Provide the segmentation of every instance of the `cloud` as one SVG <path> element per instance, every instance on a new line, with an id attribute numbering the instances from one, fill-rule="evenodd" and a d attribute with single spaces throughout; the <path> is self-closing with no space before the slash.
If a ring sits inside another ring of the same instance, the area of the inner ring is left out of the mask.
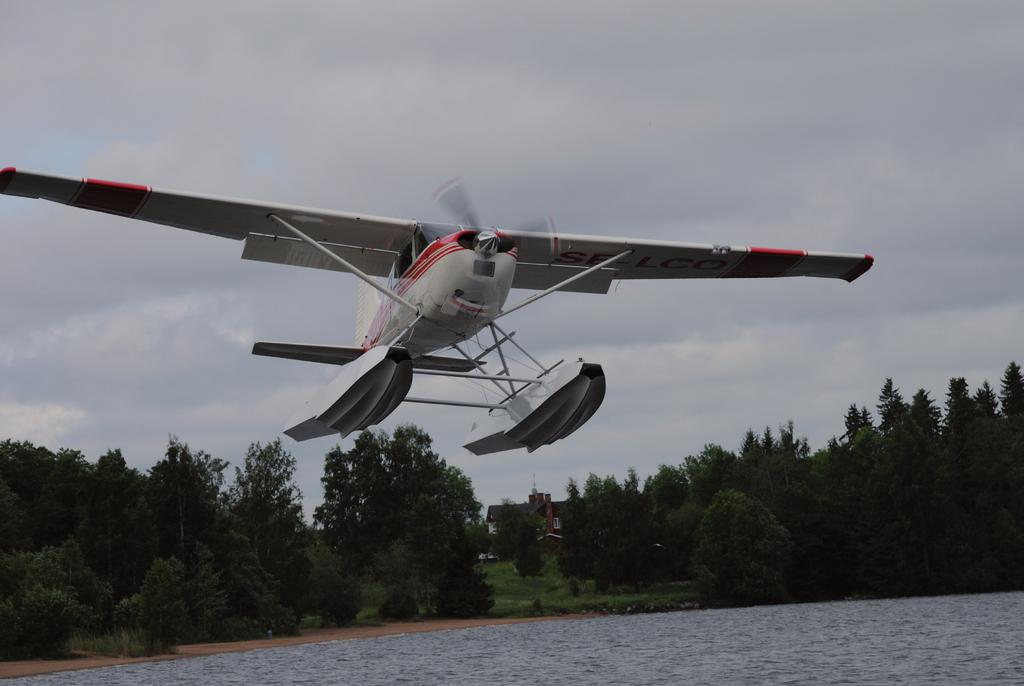
<path id="1" fill-rule="evenodd" d="M 50 403 L 22 403 L 0 399 L 0 435 L 15 437 L 55 449 L 59 447 L 64 436 L 88 422 L 88 414 L 79 407 Z"/>
<path id="2" fill-rule="evenodd" d="M 0 164 L 399 217 L 443 219 L 429 192 L 451 176 L 465 175 L 484 221 L 506 226 L 551 213 L 561 231 L 873 253 L 877 266 L 853 285 L 818 281 L 622 283 L 608 296 L 557 294 L 511 316 L 506 324 L 544 361 L 583 356 L 605 365 L 610 392 L 598 416 L 571 438 L 536 452 L 472 457 L 459 447 L 474 415 L 465 409 L 403 406 L 386 424 L 415 420 L 433 434 L 441 453 L 467 470 L 485 502 L 520 496 L 533 482 L 558 494 L 568 478 L 637 468 L 642 474 L 715 441 L 734 448 L 745 428 L 794 420 L 817 446 L 837 431 L 848 403 L 872 405 L 883 378 L 893 376 L 906 392 L 923 385 L 940 398 L 948 375 L 966 374 L 972 384 L 997 378 L 1022 341 L 1020 189 L 1024 184 L 1024 12 L 1018 3 L 862 2 L 842 6 L 798 1 L 782 3 L 523 3 L 497 7 L 441 1 L 428 9 L 351 3 L 106 4 L 63 8 L 60 22 L 39 2 L 7 2 L 0 30 L 0 92 L 5 97 Z M 291 416 L 291 404 L 329 381 L 336 369 L 248 355 L 252 339 L 348 343 L 354 311 L 355 280 L 337 274 L 239 261 L 239 243 L 6 196 L 0 202 L 0 394 L 20 407 L 81 407 L 88 416 L 57 437 L 95 456 L 119 446 L 134 465 L 146 468 L 162 453 L 169 432 L 236 463 L 249 441 L 273 439 Z M 294 447 L 307 504 L 316 504 L 326 440 Z M 475 389 L 430 383 L 416 391 L 476 395 Z"/>

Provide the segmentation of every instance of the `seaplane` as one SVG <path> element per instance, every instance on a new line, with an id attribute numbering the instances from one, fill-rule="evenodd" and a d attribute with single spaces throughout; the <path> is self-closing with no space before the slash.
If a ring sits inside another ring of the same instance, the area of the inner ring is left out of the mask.
<path id="1" fill-rule="evenodd" d="M 352 346 L 255 341 L 252 354 L 342 366 L 341 373 L 299 409 L 284 433 L 297 441 L 348 434 L 380 423 L 404 402 L 486 409 L 469 433 L 464 448 L 477 455 L 516 449 L 536 450 L 577 432 L 597 411 L 605 396 L 605 377 L 601 364 L 587 360 L 542 364 L 498 320 L 558 291 L 606 294 L 615 280 L 816 277 L 854 281 L 873 266 L 872 255 L 638 239 L 559 233 L 547 222 L 546 230 L 489 228 L 480 222 L 459 179 L 440 188 L 435 197 L 458 223 L 436 223 L 197 194 L 97 179 L 49 175 L 10 167 L 0 170 L 0 194 L 27 197 L 242 241 L 242 259 L 349 273 L 357 278 L 355 340 Z M 462 399 L 409 396 L 414 375 L 449 377 L 487 388 L 485 396 Z M 515 304 L 505 306 L 512 289 L 537 291 Z M 513 360 L 529 371 L 513 370 Z"/>

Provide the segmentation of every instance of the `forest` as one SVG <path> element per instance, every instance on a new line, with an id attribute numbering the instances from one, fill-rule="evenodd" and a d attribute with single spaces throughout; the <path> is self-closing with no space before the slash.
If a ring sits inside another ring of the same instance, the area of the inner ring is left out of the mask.
<path id="1" fill-rule="evenodd" d="M 631 469 L 624 479 L 594 475 L 567 484 L 560 546 L 547 547 L 538 534 L 538 522 L 503 507 L 495 537 L 488 534 L 469 477 L 436 454 L 429 435 L 414 426 L 360 433 L 349 451 L 335 445 L 324 457 L 323 500 L 307 523 L 295 479 L 296 462 L 279 441 L 252 444 L 236 466 L 172 437 L 163 456 L 144 472 L 130 466 L 115 449 L 91 462 L 77 450 L 47 448 L 11 439 L 0 442 L 0 657 L 55 656 L 101 641 L 124 643 L 126 654 L 163 652 L 180 643 L 295 633 L 301 623 L 346 624 L 371 602 L 377 619 L 484 615 L 493 607 L 493 592 L 477 556 L 490 550 L 512 561 L 522 577 L 539 574 L 540 560 L 553 555 L 574 593 L 630 591 L 668 580 L 692 583 L 705 606 L 1023 589 L 1024 581 L 1024 381 L 1019 365 L 1008 365 L 997 391 L 986 382 L 972 393 L 963 377 L 950 379 L 942 405 L 922 389 L 906 400 L 891 378 L 885 381 L 874 409 L 852 404 L 842 419 L 842 433 L 814 452 L 792 424 L 746 432 L 735 452 L 713 444 L 642 479 Z"/>

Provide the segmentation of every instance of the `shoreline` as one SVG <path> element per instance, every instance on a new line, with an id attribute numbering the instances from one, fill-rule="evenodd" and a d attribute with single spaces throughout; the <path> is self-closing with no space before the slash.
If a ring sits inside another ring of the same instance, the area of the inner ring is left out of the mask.
<path id="1" fill-rule="evenodd" d="M 141 657 L 84 656 L 54 659 L 40 659 L 0 662 L 0 679 L 32 676 L 58 672 L 100 668 L 121 665 L 183 659 L 228 653 L 241 652 L 315 643 L 374 638 L 397 635 L 473 628 L 485 626 L 580 619 L 604 616 L 600 613 L 585 613 L 534 617 L 450 619 L 431 619 L 403 622 L 392 622 L 371 626 L 355 626 L 305 630 L 296 636 L 283 636 L 279 638 L 229 642 L 178 645 L 176 653 Z"/>

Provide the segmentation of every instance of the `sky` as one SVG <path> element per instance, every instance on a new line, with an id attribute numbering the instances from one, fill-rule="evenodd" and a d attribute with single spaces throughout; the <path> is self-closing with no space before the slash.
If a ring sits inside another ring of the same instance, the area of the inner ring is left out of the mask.
<path id="1" fill-rule="evenodd" d="M 996 384 L 1009 360 L 1024 360 L 1024 79 L 1024 5 L 1018 2 L 538 2 L 285 2 L 71 3 L 1 0 L 0 55 L 0 166 L 389 216 L 448 221 L 431 193 L 449 178 L 463 176 L 485 223 L 503 227 L 551 215 L 560 231 L 671 240 L 871 253 L 876 266 L 855 283 L 820 279 L 624 282 L 607 295 L 556 293 L 504 320 L 530 352 L 547 362 L 582 357 L 604 366 L 609 393 L 597 415 L 573 436 L 545 448 L 475 457 L 460 447 L 478 410 L 404 405 L 381 425 L 415 422 L 433 436 L 437 453 L 469 474 L 484 505 L 525 497 L 532 486 L 562 498 L 568 480 L 637 470 L 642 477 L 715 443 L 735 450 L 745 430 L 793 422 L 816 448 L 838 433 L 848 404 L 874 406 L 883 380 L 892 377 L 908 399 L 921 386 L 941 401 L 951 375 Z M 163 455 L 169 434 L 238 466 L 250 442 L 276 439 L 299 406 L 339 372 L 331 366 L 251 356 L 256 339 L 351 345 L 357 280 L 345 274 L 241 261 L 241 243 L 39 201 L 0 196 L 0 436 L 81 450 L 92 461 L 112 447 L 143 472 Z M 337 443 L 327 438 L 298 444 L 281 436 L 296 459 L 307 515 L 322 500 L 323 455 Z"/>

